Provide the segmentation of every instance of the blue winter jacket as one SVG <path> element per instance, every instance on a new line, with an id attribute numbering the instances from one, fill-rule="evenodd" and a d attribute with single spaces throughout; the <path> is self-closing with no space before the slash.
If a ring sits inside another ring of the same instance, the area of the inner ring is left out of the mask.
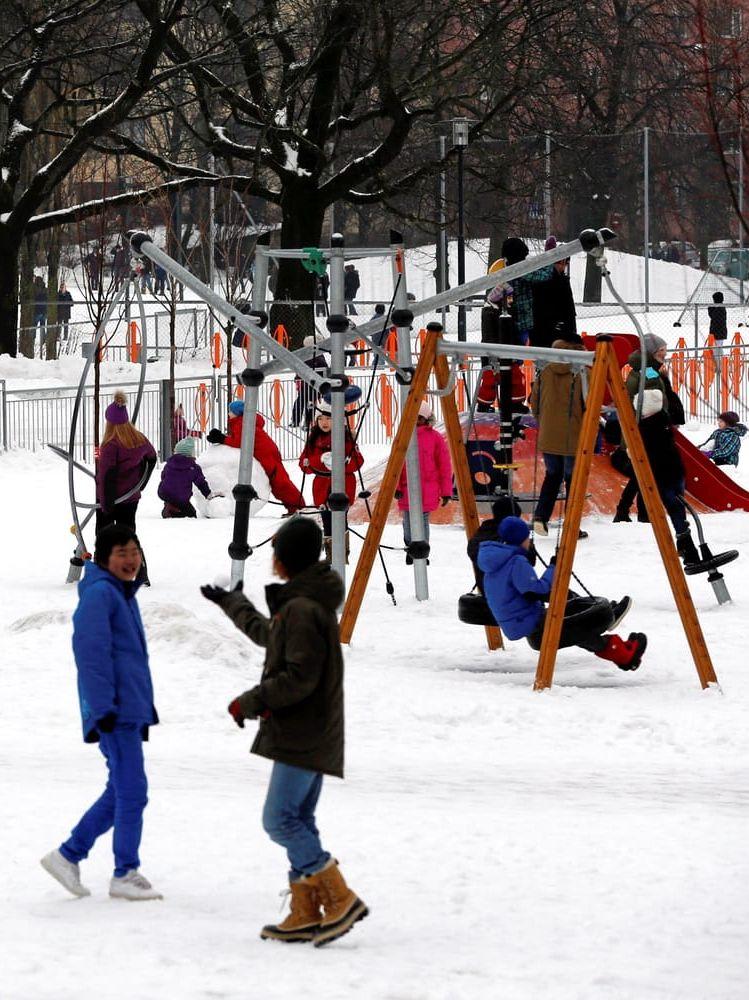
<path id="1" fill-rule="evenodd" d="M 550 592 L 553 578 L 554 565 L 549 566 L 539 579 L 529 561 L 526 551 L 521 547 L 493 541 L 485 541 L 479 545 L 478 565 L 484 574 L 484 594 L 495 619 L 501 627 L 508 639 L 513 640 L 528 636 L 538 624 L 542 616 L 544 605 L 535 595 L 547 596 Z"/>
<path id="2" fill-rule="evenodd" d="M 153 702 L 153 690 L 144 631 L 135 595 L 140 584 L 123 582 L 95 563 L 89 562 L 78 588 L 80 600 L 73 617 L 73 649 L 78 675 L 78 690 L 85 742 L 94 743 L 100 739 L 96 723 L 109 713 L 116 713 L 118 723 L 135 724 L 145 728 L 159 722 Z"/>

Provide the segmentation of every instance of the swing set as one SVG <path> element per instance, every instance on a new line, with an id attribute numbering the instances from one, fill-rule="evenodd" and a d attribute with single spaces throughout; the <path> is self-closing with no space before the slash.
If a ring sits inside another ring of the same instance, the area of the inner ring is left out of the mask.
<path id="1" fill-rule="evenodd" d="M 341 618 L 341 640 L 347 643 L 351 640 L 381 535 L 389 512 L 406 449 L 415 429 L 419 405 L 433 373 L 440 390 L 447 387 L 449 379 L 448 357 L 491 354 L 513 357 L 535 357 L 591 366 L 591 376 L 552 587 L 534 684 L 536 691 L 551 687 L 577 544 L 586 489 L 598 431 L 599 415 L 607 386 L 619 414 L 623 434 L 653 530 L 657 546 L 702 687 L 706 688 L 718 682 L 635 418 L 635 412 L 622 381 L 620 367 L 609 336 L 597 337 L 595 353 L 569 350 L 541 349 L 487 344 L 447 343 L 441 339 L 441 325 L 433 323 L 427 327 L 427 338 L 419 360 L 381 484 L 372 517 Z M 454 395 L 440 395 L 442 414 L 467 536 L 471 536 L 480 526 Z M 502 648 L 502 636 L 497 626 L 485 625 L 489 649 Z"/>

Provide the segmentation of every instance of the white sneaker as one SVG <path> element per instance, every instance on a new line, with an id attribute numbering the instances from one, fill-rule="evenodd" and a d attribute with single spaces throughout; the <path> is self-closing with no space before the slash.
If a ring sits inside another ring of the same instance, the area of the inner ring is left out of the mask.
<path id="1" fill-rule="evenodd" d="M 90 890 L 81 884 L 80 880 L 79 865 L 68 861 L 61 853 L 58 848 L 43 857 L 40 862 L 43 868 L 66 889 L 76 897 L 83 897 L 91 895 Z"/>
<path id="2" fill-rule="evenodd" d="M 533 520 L 533 529 L 535 534 L 541 536 L 545 537 L 549 535 L 547 523 L 539 520 Z"/>
<path id="3" fill-rule="evenodd" d="M 121 898 L 133 901 L 158 900 L 163 899 L 163 895 L 154 890 L 150 882 L 137 870 L 132 870 L 122 877 L 113 876 L 110 883 L 109 896 L 116 898 Z"/>

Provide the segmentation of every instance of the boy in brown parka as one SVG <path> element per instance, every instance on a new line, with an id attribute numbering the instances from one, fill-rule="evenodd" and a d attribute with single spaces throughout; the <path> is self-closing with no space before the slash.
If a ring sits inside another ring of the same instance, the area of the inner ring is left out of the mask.
<path id="1" fill-rule="evenodd" d="M 583 380 L 582 370 L 562 362 L 550 362 L 543 368 L 533 384 L 530 399 L 531 409 L 538 422 L 538 446 L 543 456 L 545 472 L 533 518 L 534 531 L 538 535 L 548 536 L 548 524 L 563 480 L 568 495 L 584 410 Z M 553 349 L 584 350 L 582 339 L 576 334 L 569 334 L 567 338 L 554 341 Z M 580 531 L 580 538 L 587 537 L 587 533 Z"/>
<path id="2" fill-rule="evenodd" d="M 261 682 L 232 701 L 227 709 L 241 729 L 246 719 L 261 719 L 251 752 L 274 760 L 263 816 L 263 825 L 270 838 L 286 848 L 290 864 L 291 913 L 281 924 L 264 926 L 260 937 L 285 941 L 313 941 L 316 947 L 342 936 L 369 913 L 365 904 L 347 886 L 335 860 L 322 846 L 314 817 L 324 773 L 343 778 L 344 733 L 343 664 L 336 611 L 344 596 L 342 581 L 326 562 L 319 562 L 323 535 L 317 524 L 307 518 L 296 517 L 286 522 L 273 539 L 273 564 L 276 575 L 288 582 L 267 586 L 265 595 L 272 617 L 264 617 L 238 589 L 230 592 L 218 587 L 201 587 L 204 597 L 216 603 L 248 638 L 267 649 Z"/>

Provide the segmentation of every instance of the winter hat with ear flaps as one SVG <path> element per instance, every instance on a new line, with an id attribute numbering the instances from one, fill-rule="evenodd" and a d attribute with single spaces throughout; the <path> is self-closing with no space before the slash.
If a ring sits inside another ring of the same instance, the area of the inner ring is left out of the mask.
<path id="1" fill-rule="evenodd" d="M 323 415 L 330 416 L 332 411 L 331 404 L 323 398 L 319 398 L 316 403 L 316 409 L 317 413 Z"/>
<path id="2" fill-rule="evenodd" d="M 129 422 L 129 417 L 126 405 L 126 397 L 123 392 L 117 391 L 114 395 L 114 401 L 105 409 L 105 417 L 106 421 L 112 424 L 119 425 Z"/>

